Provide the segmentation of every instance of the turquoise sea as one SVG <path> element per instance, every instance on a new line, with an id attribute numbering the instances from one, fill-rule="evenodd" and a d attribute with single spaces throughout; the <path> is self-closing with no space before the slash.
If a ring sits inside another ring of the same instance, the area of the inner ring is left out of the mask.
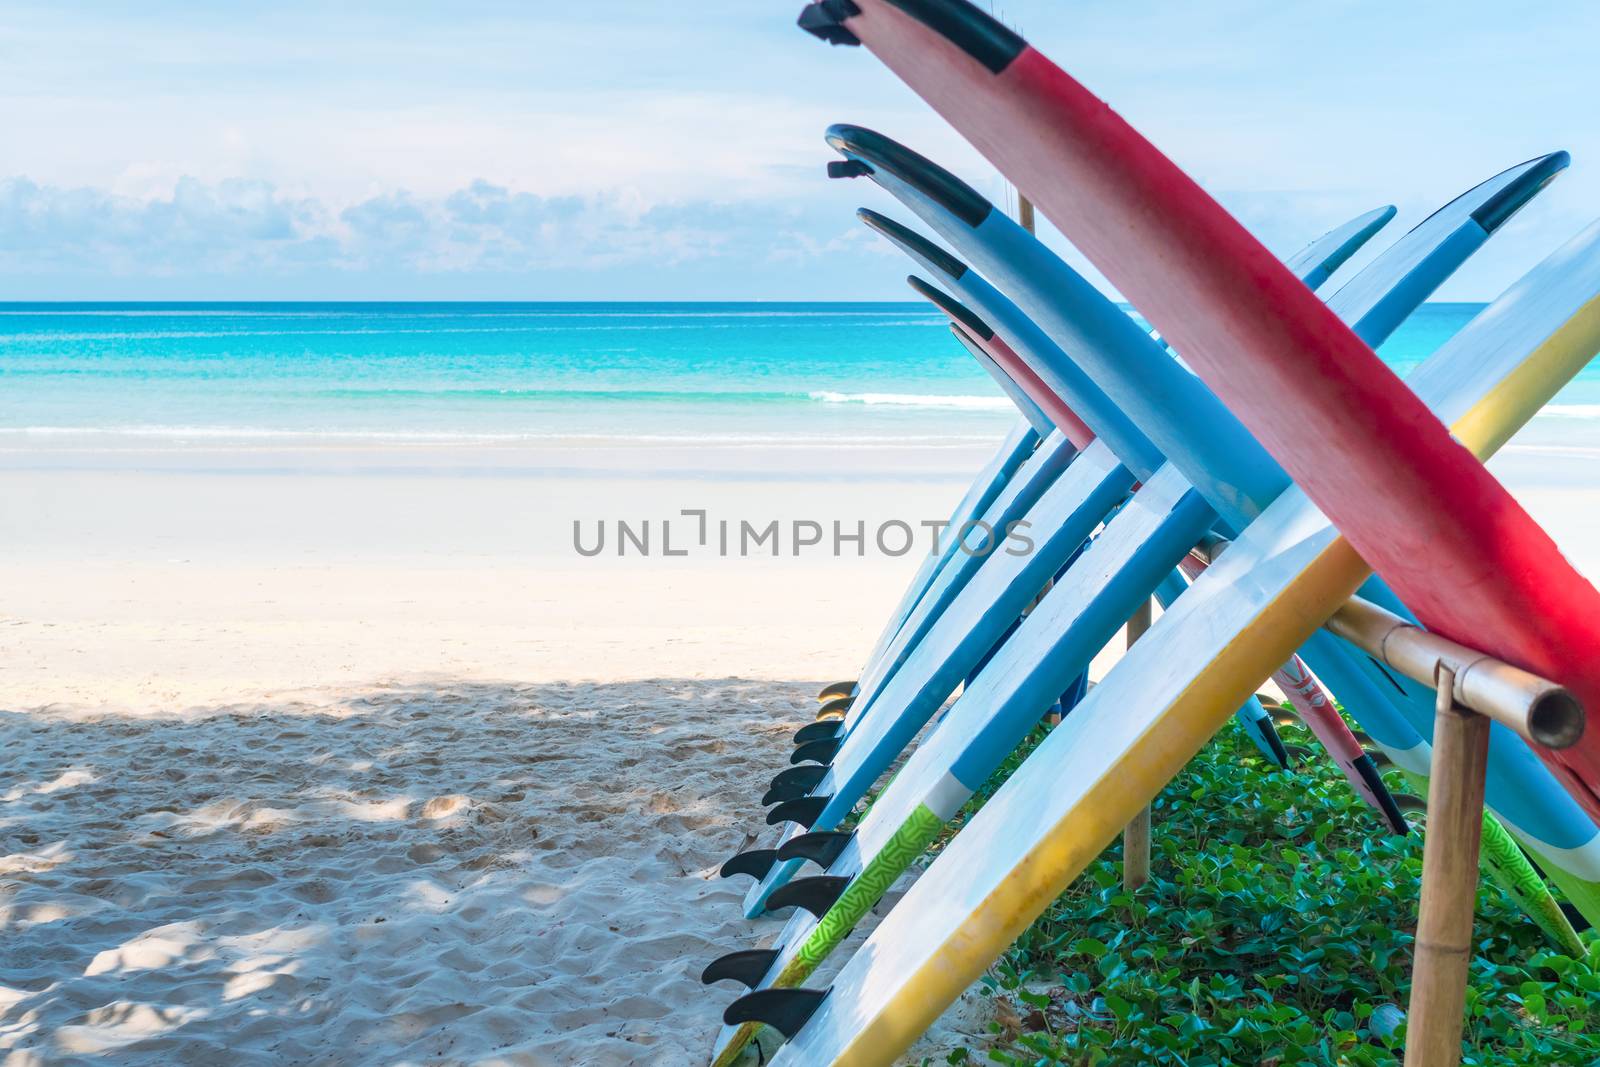
<path id="1" fill-rule="evenodd" d="M 776 444 L 848 440 L 863 445 L 991 438 L 1012 421 L 1006 400 L 948 334 L 942 317 L 923 304 L 550 303 L 362 304 L 0 304 L 0 449 L 88 446 L 99 448 L 356 442 L 479 443 L 598 438 Z M 1423 307 L 1382 350 L 1383 358 L 1402 372 L 1429 354 L 1478 311 L 1478 305 L 1436 304 Z M 1573 420 L 1600 424 L 1600 366 L 1592 365 L 1560 395 L 1542 422 Z"/>

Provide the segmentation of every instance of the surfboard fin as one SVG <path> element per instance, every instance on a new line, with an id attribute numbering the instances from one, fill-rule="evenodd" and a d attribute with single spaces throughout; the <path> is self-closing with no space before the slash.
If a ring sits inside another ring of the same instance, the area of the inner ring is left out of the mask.
<path id="1" fill-rule="evenodd" d="M 708 985 L 720 980 L 729 979 L 737 981 L 749 988 L 756 987 L 780 954 L 776 948 L 738 951 L 724 955 L 712 961 L 703 971 L 701 977 L 702 983 Z"/>
<path id="2" fill-rule="evenodd" d="M 1416 814 L 1425 814 L 1427 809 L 1425 799 L 1409 794 L 1398 794 L 1393 797 L 1397 806 L 1402 812 Z"/>
<path id="3" fill-rule="evenodd" d="M 1313 750 L 1306 746 L 1294 744 L 1283 745 L 1284 752 L 1287 759 L 1297 763 L 1306 763 L 1311 761 L 1314 756 Z"/>
<path id="4" fill-rule="evenodd" d="M 1261 718 L 1246 724 L 1246 729 L 1252 733 L 1252 738 L 1265 755 L 1280 768 L 1287 769 L 1291 764 L 1291 759 L 1270 718 Z"/>
<path id="5" fill-rule="evenodd" d="M 768 812 L 766 822 L 770 825 L 776 825 L 786 822 L 794 822 L 809 830 L 832 797 L 809 795 L 779 803 Z"/>
<path id="6" fill-rule="evenodd" d="M 820 0 L 803 8 L 798 20 L 799 27 L 831 45 L 860 46 L 860 39 L 842 25 L 846 18 L 860 14 L 860 9 L 850 0 Z"/>
<path id="7" fill-rule="evenodd" d="M 794 742 L 796 746 L 801 746 L 815 741 L 835 739 L 842 729 L 842 722 L 838 720 L 825 720 L 815 722 L 799 729 L 794 735 Z"/>
<path id="8" fill-rule="evenodd" d="M 1352 766 L 1376 799 L 1382 814 L 1394 834 L 1400 836 L 1408 834 L 1410 829 L 1408 821 L 1384 783 L 1376 765 L 1369 755 L 1365 754 L 1352 762 Z"/>
<path id="9" fill-rule="evenodd" d="M 819 691 L 816 699 L 820 702 L 826 702 L 841 697 L 851 697 L 855 691 L 857 683 L 853 681 L 841 681 L 828 684 Z"/>
<path id="10" fill-rule="evenodd" d="M 806 795 L 826 776 L 828 768 L 817 764 L 808 764 L 800 766 L 792 767 L 781 772 L 772 779 L 769 789 L 760 802 L 765 806 L 784 801 L 797 799 Z"/>
<path id="11" fill-rule="evenodd" d="M 851 878 L 843 876 L 820 875 L 811 877 L 795 879 L 772 892 L 767 901 L 767 909 L 771 911 L 790 906 L 799 907 L 820 919 L 825 915 L 850 883 Z"/>
<path id="12" fill-rule="evenodd" d="M 1282 706 L 1269 706 L 1267 710 L 1275 726 L 1283 726 L 1301 724 L 1302 722 L 1298 714 Z"/>
<path id="13" fill-rule="evenodd" d="M 796 765 L 810 760 L 823 765 L 829 765 L 843 743 L 837 739 L 825 739 L 798 746 L 791 755 L 789 762 Z"/>
<path id="14" fill-rule="evenodd" d="M 757 849 L 738 853 L 723 864 L 720 870 L 720 877 L 729 878 L 738 875 L 749 875 L 758 881 L 762 880 L 777 862 L 777 854 L 775 849 Z"/>
<path id="15" fill-rule="evenodd" d="M 777 858 L 781 861 L 796 859 L 810 860 L 825 870 L 829 869 L 844 850 L 853 835 L 847 832 L 835 831 L 816 831 L 799 835 L 783 843 L 779 848 Z"/>
<path id="16" fill-rule="evenodd" d="M 827 176 L 831 179 L 850 179 L 868 175 L 872 172 L 869 165 L 859 160 L 852 159 L 846 160 L 830 161 L 827 165 Z"/>
<path id="17" fill-rule="evenodd" d="M 763 1023 L 779 1031 L 787 1039 L 793 1040 L 828 994 L 828 990 L 816 990 L 801 988 L 768 988 L 750 992 L 729 1005 L 723 1016 L 724 1023 L 731 1026 L 749 1022 Z"/>
<path id="18" fill-rule="evenodd" d="M 854 697 L 846 696 L 832 698 L 822 703 L 817 712 L 816 718 L 821 719 L 825 716 L 842 715 L 848 711 L 854 701 Z"/>

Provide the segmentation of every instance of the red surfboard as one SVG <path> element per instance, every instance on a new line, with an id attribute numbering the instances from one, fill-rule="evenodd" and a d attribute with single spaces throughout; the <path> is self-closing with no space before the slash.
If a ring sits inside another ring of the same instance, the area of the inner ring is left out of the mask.
<path id="1" fill-rule="evenodd" d="M 1252 432 L 1429 629 L 1566 685 L 1588 708 L 1600 708 L 1600 594 L 1563 556 L 1551 538 L 1393 372 L 1234 218 L 1108 106 L 1017 35 L 965 0 L 824 0 L 802 15 L 802 25 L 839 44 L 862 43 L 959 130 L 1060 229 L 1150 321 Z M 1591 731 L 1577 746 L 1558 752 L 1539 748 L 1542 758 L 1591 815 L 1600 820 L 1600 731 Z M 1478 213 L 1489 229 L 1518 205 L 1490 203 Z"/>

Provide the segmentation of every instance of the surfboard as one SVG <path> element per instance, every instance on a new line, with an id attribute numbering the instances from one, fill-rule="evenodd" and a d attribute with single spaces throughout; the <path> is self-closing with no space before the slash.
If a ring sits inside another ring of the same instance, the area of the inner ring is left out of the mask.
<path id="1" fill-rule="evenodd" d="M 1565 685 L 1589 707 L 1600 697 L 1600 593 L 1565 559 L 1549 536 L 1376 355 L 1199 186 L 1101 101 L 1020 37 L 964 0 L 861 0 L 841 23 L 976 145 L 1165 336 L 1317 503 L 1427 627 Z M 1590 734 L 1568 750 L 1535 749 L 1560 782 L 1591 815 L 1600 819 L 1600 735 Z M 1487 233 L 1522 202 L 1510 197 L 1484 206 L 1474 218 Z M 1549 178 L 1567 162 L 1560 152 L 1541 160 Z M 1330 448 L 1339 451 L 1344 465 L 1332 471 L 1324 462 Z"/>
<path id="2" fill-rule="evenodd" d="M 768 813 L 768 823 L 792 825 L 784 840 L 808 829 L 825 830 L 837 825 L 959 685 L 1107 515 L 1132 490 L 1133 478 L 1100 442 L 1093 443 L 1048 488 L 1030 511 L 1032 551 L 991 553 L 909 654 L 881 691 L 884 713 L 859 715 L 838 746 L 827 754 L 825 773 L 808 783 L 803 796 L 781 801 Z M 749 868 L 750 859 L 733 873 L 757 873 L 758 881 L 744 900 L 747 916 L 760 915 L 770 894 L 800 867 L 797 861 L 771 862 L 775 857 L 762 856 L 771 865 L 759 873 Z"/>
<path id="3" fill-rule="evenodd" d="M 1039 720 L 1042 713 L 1125 621 L 1135 604 L 1144 599 L 1205 532 L 1214 517 L 1211 509 L 1169 464 L 1148 481 L 1110 521 L 1068 573 L 1051 589 L 965 690 L 872 805 L 843 851 L 820 878 L 798 879 L 770 894 L 771 908 L 802 899 L 810 907 L 791 919 L 780 940 L 781 947 L 753 985 L 758 988 L 796 986 L 847 934 Z M 715 1062 L 724 1063 L 728 1047 L 742 1045 L 755 1031 L 753 1025 L 723 1032 Z M 807 891 L 836 885 L 845 893 L 830 901 Z"/>
<path id="4" fill-rule="evenodd" d="M 845 125 L 830 129 L 829 141 L 987 274 L 1003 282 L 1020 307 L 1088 369 L 1114 402 L 1129 405 L 1142 429 L 1184 469 L 1235 529 L 1266 501 L 1261 492 L 1286 483 L 1287 475 L 1247 433 L 1205 460 L 1221 467 L 1207 472 L 1190 440 L 1220 415 L 1217 397 L 1191 380 L 1182 399 L 1146 384 L 1168 373 L 1141 330 L 1137 340 L 1103 307 L 1097 320 L 1087 316 L 1099 294 L 1039 242 L 949 172 L 882 135 Z M 1506 170 L 1447 204 L 1381 254 L 1400 277 L 1365 270 L 1331 297 L 1328 304 L 1375 343 L 1456 264 L 1543 187 L 1566 161 L 1559 152 Z M 1491 728 L 1488 804 L 1523 844 L 1537 852 L 1559 886 L 1592 922 L 1600 918 L 1600 829 L 1517 736 L 1497 724 Z M 1327 634 L 1317 633 L 1301 653 L 1362 724 L 1408 770 L 1426 775 L 1433 716 L 1433 697 Z M 1410 612 L 1375 578 L 1362 587 L 1362 595 L 1401 615 Z M 1050 381 L 1049 367 L 1038 367 L 1041 377 Z M 1110 351 L 1111 339 L 1127 347 Z"/>
<path id="5" fill-rule="evenodd" d="M 724 875 L 751 874 L 758 880 L 744 901 L 747 915 L 759 915 L 771 894 L 789 880 L 798 868 L 798 861 L 776 862 L 776 853 L 802 830 L 835 826 L 925 722 L 933 710 L 1000 637 L 994 626 L 1008 627 L 1019 616 L 1021 605 L 1044 584 L 1036 574 L 1027 579 L 1035 584 L 1024 594 L 1014 567 L 991 563 L 988 569 L 948 567 L 945 573 L 958 588 L 948 600 L 939 598 L 932 587 L 877 662 L 882 671 L 864 680 L 857 699 L 834 734 L 816 739 L 796 750 L 796 761 L 812 759 L 829 767 L 821 774 L 802 768 L 779 773 L 765 799 L 779 803 L 769 815 L 769 822 L 792 824 L 775 848 L 763 848 L 740 854 L 723 866 Z M 993 575 L 1005 598 L 1000 607 L 975 594 L 959 612 L 955 607 L 973 574 Z M 912 655 L 921 655 L 920 669 L 896 688 L 899 667 Z M 1052 533 L 1051 544 L 1059 544 L 1056 517 L 1030 514 L 1029 518 Z M 1158 377 L 1176 372 L 1163 352 L 1152 371 Z M 1263 742 L 1263 750 L 1274 760 L 1284 760 L 1280 745 Z M 942 641 L 925 648 L 940 622 L 946 623 Z M 888 715 L 869 715 L 883 693 Z M 1111 474 L 1098 474 L 1095 486 L 1110 485 Z M 1257 716 L 1257 736 L 1266 736 L 1260 725 L 1268 722 L 1264 713 Z M 1072 498 L 1063 496 L 1055 506 L 1061 510 L 1072 505 Z M 967 271 L 950 272 L 968 282 L 976 281 Z M 858 734 L 861 722 L 871 722 L 873 729 Z M 1340 254 L 1341 244 L 1327 246 L 1329 254 Z M 1159 575 L 1142 594 L 1149 596 Z M 972 617 L 983 623 L 974 628 Z"/>
<path id="6" fill-rule="evenodd" d="M 980 515 L 1003 489 L 1017 469 L 1031 456 L 1043 439 L 1023 420 L 1012 429 L 993 457 L 978 474 L 952 512 L 947 528 L 959 529 L 961 525 Z M 865 660 L 868 665 L 874 662 L 884 646 L 893 638 L 905 617 L 913 608 L 949 556 L 931 552 L 921 563 Z M 819 692 L 819 701 L 853 697 L 857 689 L 857 682 L 831 684 Z"/>
<path id="7" fill-rule="evenodd" d="M 822 917 L 817 928 L 802 915 L 792 919 L 778 949 L 738 953 L 713 963 L 706 977 L 743 977 L 758 989 L 791 987 L 831 950 L 942 826 L 937 804 L 914 789 L 933 789 L 951 815 L 1037 721 L 1039 694 L 1054 691 L 1100 647 L 1138 601 L 1154 590 L 1217 516 L 1171 466 L 1160 471 L 1109 524 L 1075 569 L 1068 572 L 971 685 L 871 808 L 857 836 L 792 833 L 775 855 L 787 859 L 767 880 L 784 883 L 804 860 L 799 847 L 843 848 L 824 875 L 769 891 L 769 905 L 800 904 Z M 754 1032 L 754 1023 L 739 1023 L 723 1032 L 716 1057 L 721 1063 Z M 870 829 L 887 819 L 894 839 L 874 846 Z M 1139 528 L 1135 516 L 1162 513 L 1169 526 Z M 1393 271 L 1393 264 L 1380 262 L 1369 269 L 1377 277 Z M 1164 356 L 1156 374 L 1175 373 Z M 1183 494 L 1184 506 L 1174 505 L 1174 494 Z M 736 959 L 740 973 L 728 970 Z"/>
<path id="8" fill-rule="evenodd" d="M 897 632 L 863 673 L 855 699 L 833 737 L 842 742 L 875 704 L 881 693 L 929 631 L 942 619 L 995 548 L 995 540 L 1005 540 L 1005 531 L 1018 521 L 1023 521 L 1037 502 L 1071 465 L 1079 454 L 1060 431 L 1052 433 L 1014 475 L 988 508 L 969 522 L 946 533 L 945 554 L 949 557 L 901 624 Z"/>
<path id="9" fill-rule="evenodd" d="M 951 328 L 952 335 L 969 353 L 1017 408 L 1027 422 L 1042 436 L 1047 435 L 1056 428 L 1044 411 L 1022 387 L 1014 376 L 1006 370 L 974 339 L 953 324 Z"/>
<path id="10" fill-rule="evenodd" d="M 919 277 L 911 275 L 907 280 L 912 289 L 950 317 L 959 339 L 964 334 L 993 363 L 1005 370 L 1006 374 L 1078 449 L 1086 448 L 1097 436 L 1060 395 L 1048 387 L 989 325 L 963 304 Z"/>
<path id="11" fill-rule="evenodd" d="M 784 1021 L 791 1037 L 774 1062 L 781 1064 L 886 1064 L 911 1043 L 1072 880 L 1195 753 L 1257 682 L 1280 664 L 1367 578 L 1364 562 L 1301 491 L 1292 488 L 1269 507 L 1189 589 L 971 820 L 840 971 L 830 988 L 793 1001 Z M 1600 348 L 1600 225 L 1587 231 L 1479 316 L 1496 327 L 1490 337 L 1473 330 L 1450 341 L 1426 365 L 1458 373 L 1421 375 L 1425 398 L 1441 410 L 1467 411 L 1452 424 L 1466 445 L 1486 455 Z M 731 1015 L 738 1017 L 773 1005 L 757 1003 Z"/>
<path id="12" fill-rule="evenodd" d="M 1064 352 L 1011 300 L 953 255 L 894 220 L 868 209 L 859 209 L 856 215 L 868 226 L 929 271 L 961 300 L 989 323 L 1038 378 L 1041 368 L 1047 368 L 1050 376 L 1039 379 L 1078 415 L 1097 437 L 1105 441 L 1122 462 L 1140 478 L 1151 476 L 1165 460 L 1149 439 L 1078 364 Z M 1320 261 L 1312 258 L 1305 269 L 1316 269 Z"/>
<path id="13" fill-rule="evenodd" d="M 1302 723 L 1314 735 L 1358 795 L 1384 817 L 1392 833 L 1403 835 L 1409 831 L 1407 820 L 1383 782 L 1377 766 L 1350 729 L 1302 659 L 1296 654 L 1271 675 L 1272 680 L 1284 693 Z M 1181 571 L 1192 576 L 1203 572 L 1204 564 L 1192 555 L 1180 563 Z M 1170 605 L 1171 598 L 1163 602 Z"/>

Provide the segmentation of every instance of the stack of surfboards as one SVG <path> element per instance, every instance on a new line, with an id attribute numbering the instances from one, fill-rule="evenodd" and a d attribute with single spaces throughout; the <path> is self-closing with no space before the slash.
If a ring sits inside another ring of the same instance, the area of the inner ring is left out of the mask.
<path id="1" fill-rule="evenodd" d="M 1384 827 L 1405 833 L 1403 809 L 1322 687 L 1354 718 L 1380 757 L 1418 784 L 1428 776 L 1434 696 L 1321 629 L 1353 593 L 1428 628 L 1561 683 L 1591 707 L 1600 696 L 1600 596 L 1481 464 L 1600 350 L 1600 224 L 1585 230 L 1498 298 L 1402 382 L 1372 350 L 1568 163 L 1561 151 L 1508 168 L 1445 205 L 1329 293 L 1324 283 L 1395 214 L 1385 207 L 1355 218 L 1281 263 L 1149 142 L 1024 40 L 964 0 L 823 0 L 804 9 L 801 26 L 833 44 L 864 45 L 973 143 L 1117 288 L 1158 332 L 1151 332 L 955 175 L 881 134 L 851 125 L 829 129 L 833 177 L 873 180 L 939 239 L 865 209 L 860 218 L 921 268 L 910 284 L 949 316 L 952 330 L 1018 406 L 1020 423 L 951 515 L 956 536 L 920 568 L 854 682 L 829 688 L 818 720 L 798 730 L 792 766 L 778 772 L 764 798 L 774 841 L 728 860 L 724 875 L 753 877 L 746 913 L 794 909 L 777 940 L 711 962 L 703 977 L 750 987 L 728 1008 L 712 1061 L 731 1064 L 763 1027 L 782 1036 L 778 1064 L 888 1064 L 913 1043 L 1233 715 L 1275 763 L 1287 758 L 1254 692 L 1272 676 Z M 1568 914 L 1600 923 L 1600 737 L 1555 753 L 1493 728 L 1485 823 L 1486 871 L 1560 947 L 1578 945 Z M 1164 613 L 940 852 L 846 961 L 842 945 L 1135 611 L 1156 596 Z M 1207 569 L 1190 553 L 1222 537 L 1231 544 Z M 1032 549 L 1007 552 L 997 542 L 1025 522 Z M 825 960 L 836 970 L 827 988 L 806 985 Z M 1565 912 L 1526 857 L 1531 853 L 1566 903 Z"/>

